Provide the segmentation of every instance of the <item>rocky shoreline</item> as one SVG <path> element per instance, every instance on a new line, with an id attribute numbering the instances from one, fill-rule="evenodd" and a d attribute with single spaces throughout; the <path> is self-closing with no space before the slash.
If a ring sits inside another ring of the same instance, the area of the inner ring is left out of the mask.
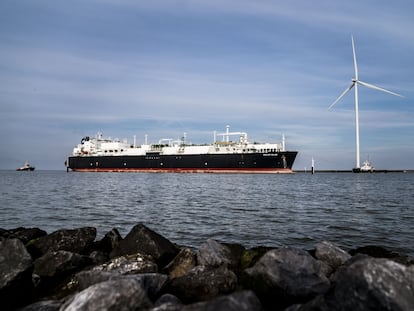
<path id="1" fill-rule="evenodd" d="M 0 229 L 0 309 L 5 310 L 222 310 L 279 310 L 294 311 L 327 310 L 414 310 L 414 258 L 376 246 L 369 246 L 356 248 L 348 252 L 327 241 L 316 244 L 314 249 L 308 251 L 290 247 L 276 248 L 260 246 L 248 249 L 242 246 L 209 239 L 197 249 L 179 246 L 142 224 L 138 224 L 123 238 L 116 229 L 111 230 L 100 240 L 96 240 L 96 228 L 90 227 L 57 231 L 49 234 L 38 228 L 18 228 L 10 230 Z"/>

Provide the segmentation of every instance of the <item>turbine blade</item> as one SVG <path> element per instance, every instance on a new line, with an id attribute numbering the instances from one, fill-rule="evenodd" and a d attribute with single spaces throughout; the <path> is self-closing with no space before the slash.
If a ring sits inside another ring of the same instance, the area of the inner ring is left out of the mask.
<path id="1" fill-rule="evenodd" d="M 356 82 L 353 82 L 336 100 L 329 106 L 328 110 L 329 110 L 338 102 L 354 87 L 355 83 Z"/>
<path id="2" fill-rule="evenodd" d="M 400 97 L 404 97 L 404 96 L 399 94 L 385 89 L 368 83 L 361 81 L 357 80 L 359 81 L 356 82 L 366 87 L 376 90 L 380 91 L 396 96 Z"/>
<path id="3" fill-rule="evenodd" d="M 356 56 L 354 40 L 353 36 L 351 36 L 352 44 L 353 55 L 354 65 L 355 76 L 355 80 L 358 80 L 358 72 Z"/>

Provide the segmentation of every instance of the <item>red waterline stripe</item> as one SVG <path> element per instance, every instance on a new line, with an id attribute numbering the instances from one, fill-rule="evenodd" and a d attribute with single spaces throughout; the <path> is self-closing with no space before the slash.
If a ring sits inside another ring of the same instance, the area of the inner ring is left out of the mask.
<path id="1" fill-rule="evenodd" d="M 258 169 L 256 168 L 235 169 L 227 168 L 206 169 L 190 168 L 167 168 L 169 169 L 161 168 L 146 169 L 132 168 L 76 168 L 71 171 L 82 172 L 126 172 L 159 173 L 249 173 L 268 174 L 289 173 L 293 173 L 291 169 L 277 168 L 279 169 L 271 168 Z"/>

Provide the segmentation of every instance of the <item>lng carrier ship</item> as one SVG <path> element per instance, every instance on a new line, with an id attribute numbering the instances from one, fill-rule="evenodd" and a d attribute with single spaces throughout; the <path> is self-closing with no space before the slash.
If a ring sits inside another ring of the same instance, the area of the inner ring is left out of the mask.
<path id="1" fill-rule="evenodd" d="M 246 132 L 230 132 L 228 125 L 224 133 L 214 132 L 214 143 L 202 145 L 186 144 L 186 133 L 180 140 L 162 139 L 156 144 L 148 144 L 146 135 L 144 144 L 140 145 L 133 144 L 123 141 L 104 138 L 100 132 L 95 138 L 85 136 L 74 149 L 72 154 L 65 163 L 67 170 L 86 172 L 177 172 L 200 173 L 290 173 L 298 151 L 286 151 L 284 136 L 281 143 L 249 143 Z M 236 137 L 236 141 L 232 141 L 232 137 Z"/>

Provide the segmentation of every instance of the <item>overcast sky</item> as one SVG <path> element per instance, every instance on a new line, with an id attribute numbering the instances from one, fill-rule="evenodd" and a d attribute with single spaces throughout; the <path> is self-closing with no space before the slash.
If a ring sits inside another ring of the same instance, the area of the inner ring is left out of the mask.
<path id="1" fill-rule="evenodd" d="M 188 141 L 195 143 L 213 142 L 213 130 L 224 131 L 227 124 L 235 131 L 247 131 L 251 141 L 278 142 L 285 133 L 287 149 L 300 151 L 294 169 L 310 168 L 312 156 L 318 169 L 350 169 L 355 166 L 355 128 L 353 91 L 331 110 L 326 110 L 351 82 L 354 76 L 351 40 L 351 34 L 355 40 L 360 79 L 401 94 L 403 98 L 360 87 L 361 161 L 369 157 L 377 169 L 414 169 L 414 2 L 410 0 L 379 1 L 299 0 L 295 1 L 235 0 L 158 0 L 144 1 L 130 0 L 32 1 L 1 0 L 0 9 L 0 169 L 14 169 L 27 160 L 39 169 L 65 169 L 63 162 L 84 135 L 94 136 L 99 130 L 106 136 L 132 140 L 135 134 L 139 143 L 143 143 L 145 133 L 153 143 L 160 138 L 179 138 L 186 131 Z"/>

